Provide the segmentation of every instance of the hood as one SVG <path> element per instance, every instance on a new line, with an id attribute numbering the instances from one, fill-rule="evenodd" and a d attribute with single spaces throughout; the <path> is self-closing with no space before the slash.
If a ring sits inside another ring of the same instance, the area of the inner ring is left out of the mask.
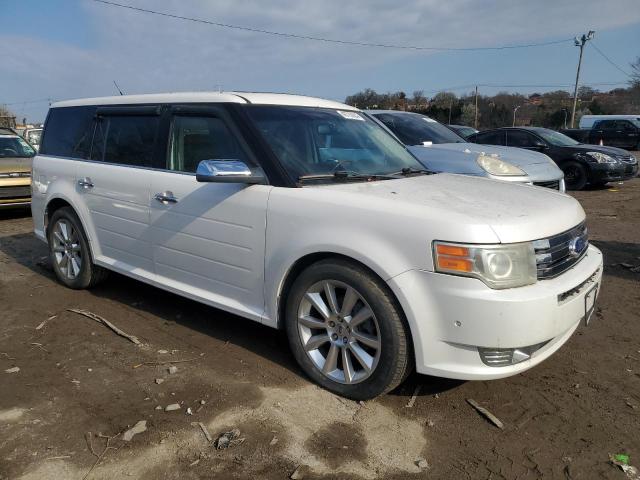
<path id="1" fill-rule="evenodd" d="M 393 217 L 394 224 L 400 216 L 411 223 L 409 228 L 427 238 L 451 241 L 486 243 L 509 243 L 535 240 L 558 234 L 575 226 L 585 219 L 585 214 L 579 203 L 571 197 L 550 189 L 461 175 L 437 174 L 384 181 L 333 184 L 307 188 L 319 190 L 318 200 L 327 199 L 326 190 L 333 190 L 329 202 L 361 209 L 364 217 L 383 221 L 387 215 Z"/>
<path id="2" fill-rule="evenodd" d="M 595 145 L 589 144 L 580 144 L 569 147 L 578 151 L 591 152 L 589 151 L 599 152 L 613 156 L 618 156 L 627 157 L 633 155 L 628 151 L 620 148 L 608 146 Z"/>
<path id="3" fill-rule="evenodd" d="M 540 153 L 518 148 L 473 144 L 475 143 L 449 143 L 447 144 L 436 144 L 428 146 L 412 146 L 408 148 L 425 166 L 433 171 L 485 176 L 486 172 L 477 164 L 476 159 L 481 154 L 497 155 L 501 159 L 522 169 L 528 175 L 526 181 L 551 181 L 563 178 L 563 173 L 549 157 Z"/>
<path id="4" fill-rule="evenodd" d="M 32 161 L 32 157 L 0 157 L 0 173 L 27 172 L 31 172 Z"/>

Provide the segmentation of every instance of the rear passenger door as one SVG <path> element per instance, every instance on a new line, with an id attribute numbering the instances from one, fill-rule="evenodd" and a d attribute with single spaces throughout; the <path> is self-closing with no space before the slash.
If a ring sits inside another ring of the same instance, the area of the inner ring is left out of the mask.
<path id="1" fill-rule="evenodd" d="M 200 183 L 196 181 L 195 171 L 199 162 L 206 159 L 225 160 L 239 160 L 256 167 L 256 162 L 222 107 L 213 107 L 204 109 L 196 107 L 176 107 L 169 116 L 170 127 L 166 156 L 152 173 L 150 204 L 152 249 L 157 280 L 163 287 L 235 313 L 260 321 L 264 310 L 264 256 L 267 202 L 271 186 L 230 183 Z"/>
<path id="2" fill-rule="evenodd" d="M 125 271 L 134 276 L 149 277 L 153 274 L 153 266 L 149 225 L 149 201 L 150 169 L 158 148 L 158 137 L 160 121 L 159 108 L 147 106 L 135 107 L 98 107 L 89 162 L 80 162 L 76 174 L 76 187 L 98 243 L 92 247 L 96 262 L 106 264 L 117 270 Z"/>

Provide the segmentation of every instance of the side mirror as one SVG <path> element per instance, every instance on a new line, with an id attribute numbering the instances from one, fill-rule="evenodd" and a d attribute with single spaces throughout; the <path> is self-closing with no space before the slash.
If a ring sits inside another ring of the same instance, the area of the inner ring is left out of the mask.
<path id="1" fill-rule="evenodd" d="M 547 144 L 541 141 L 537 140 L 533 142 L 533 148 L 537 150 L 542 151 L 548 148 Z"/>
<path id="2" fill-rule="evenodd" d="M 228 160 L 202 160 L 198 165 L 196 172 L 196 180 L 199 182 L 223 183 L 266 184 L 266 179 L 263 173 L 259 170 L 252 171 L 244 162 L 237 160 L 230 159 Z"/>

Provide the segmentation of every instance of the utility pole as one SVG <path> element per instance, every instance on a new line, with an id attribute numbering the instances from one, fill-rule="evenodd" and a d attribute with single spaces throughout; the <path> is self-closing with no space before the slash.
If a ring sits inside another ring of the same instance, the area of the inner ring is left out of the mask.
<path id="1" fill-rule="evenodd" d="M 453 97 L 451 97 L 450 100 L 449 116 L 449 120 L 448 124 L 451 124 L 452 114 Z"/>
<path id="2" fill-rule="evenodd" d="M 513 117 L 513 125 L 511 126 L 515 127 L 516 125 L 516 114 L 517 110 L 522 106 L 520 105 L 519 105 L 514 108 Z"/>
<path id="3" fill-rule="evenodd" d="M 475 113 L 474 126 L 474 127 L 477 131 L 478 129 L 478 87 L 476 84 L 475 89 L 475 110 L 474 115 Z"/>
<path id="4" fill-rule="evenodd" d="M 577 104 L 577 92 L 578 88 L 581 65 L 583 54 L 584 47 L 587 41 L 591 40 L 596 32 L 591 30 L 586 34 L 584 34 L 580 37 L 575 37 L 574 42 L 575 46 L 580 47 L 579 61 L 577 69 L 575 85 L 574 91 L 574 95 L 572 112 L 571 121 L 571 128 L 574 128 L 576 108 Z"/>

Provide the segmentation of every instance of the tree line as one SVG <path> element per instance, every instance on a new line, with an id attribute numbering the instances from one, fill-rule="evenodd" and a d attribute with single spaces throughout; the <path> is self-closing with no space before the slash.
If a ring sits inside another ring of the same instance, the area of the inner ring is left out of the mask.
<path id="1" fill-rule="evenodd" d="M 562 89 L 543 93 L 536 93 L 526 96 L 520 93 L 500 92 L 495 95 L 478 94 L 478 128 L 483 129 L 510 126 L 514 123 L 514 110 L 516 110 L 515 123 L 519 125 L 532 125 L 558 129 L 569 126 L 573 101 L 573 94 Z M 427 97 L 422 89 L 408 95 L 403 91 L 380 93 L 368 88 L 346 97 L 345 103 L 364 109 L 390 109 L 411 111 L 427 115 L 443 123 L 458 124 L 474 126 L 476 101 L 475 92 L 469 92 L 459 96 L 452 92 L 442 91 L 431 97 Z M 618 88 L 603 92 L 585 85 L 578 89 L 578 102 L 576 112 L 576 125 L 583 114 L 640 114 L 640 56 L 631 66 L 631 77 L 628 88 Z"/>

